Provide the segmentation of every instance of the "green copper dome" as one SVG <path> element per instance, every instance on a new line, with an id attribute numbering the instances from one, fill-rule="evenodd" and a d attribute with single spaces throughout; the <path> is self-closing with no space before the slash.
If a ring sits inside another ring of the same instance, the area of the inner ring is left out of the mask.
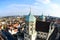
<path id="1" fill-rule="evenodd" d="M 31 13 L 30 11 L 29 15 L 28 15 L 25 17 L 26 21 L 30 21 L 28 22 L 33 21 L 37 19 L 31 14 Z"/>

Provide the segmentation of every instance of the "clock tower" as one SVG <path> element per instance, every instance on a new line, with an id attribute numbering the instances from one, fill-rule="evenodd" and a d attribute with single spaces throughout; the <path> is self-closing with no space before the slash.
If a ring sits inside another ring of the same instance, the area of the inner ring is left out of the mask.
<path id="1" fill-rule="evenodd" d="M 27 24 L 25 28 L 24 39 L 25 40 L 35 40 L 36 38 L 36 36 L 37 32 L 35 31 L 36 19 L 32 14 L 31 16 L 31 11 L 27 17 L 26 15 L 26 23 L 27 21 L 26 25 Z"/>

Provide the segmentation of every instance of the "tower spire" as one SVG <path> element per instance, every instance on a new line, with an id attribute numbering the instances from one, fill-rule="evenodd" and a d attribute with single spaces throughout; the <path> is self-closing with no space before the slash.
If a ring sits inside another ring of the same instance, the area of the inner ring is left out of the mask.
<path id="1" fill-rule="evenodd" d="M 30 8 L 30 14 L 31 12 L 31 6 Z"/>
<path id="2" fill-rule="evenodd" d="M 30 9 L 29 15 L 31 15 L 31 6 Z"/>
<path id="3" fill-rule="evenodd" d="M 43 17 L 43 13 L 42 11 L 42 15 Z"/>

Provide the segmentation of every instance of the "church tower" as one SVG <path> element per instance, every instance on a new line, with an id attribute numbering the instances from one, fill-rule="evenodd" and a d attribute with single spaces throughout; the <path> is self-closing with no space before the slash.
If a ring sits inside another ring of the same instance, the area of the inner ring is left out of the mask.
<path id="1" fill-rule="evenodd" d="M 26 16 L 26 23 L 27 21 L 26 25 L 27 24 L 25 28 L 24 39 L 25 40 L 35 40 L 36 38 L 36 34 L 37 34 L 35 30 L 36 20 L 36 18 L 32 15 L 31 14 L 31 10 L 28 16 Z"/>
<path id="2" fill-rule="evenodd" d="M 45 21 L 46 20 L 44 15 L 43 14 L 40 16 L 39 17 L 41 21 Z"/>

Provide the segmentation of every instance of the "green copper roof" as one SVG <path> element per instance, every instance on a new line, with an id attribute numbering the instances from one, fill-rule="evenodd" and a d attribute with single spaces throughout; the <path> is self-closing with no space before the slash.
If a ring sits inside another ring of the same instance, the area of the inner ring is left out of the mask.
<path id="1" fill-rule="evenodd" d="M 26 21 L 33 21 L 37 19 L 31 14 L 31 11 L 27 17 L 26 15 L 26 19 L 25 17 Z"/>
<path id="2" fill-rule="evenodd" d="M 44 16 L 45 15 L 43 15 L 39 16 L 40 19 L 43 20 Z"/>

